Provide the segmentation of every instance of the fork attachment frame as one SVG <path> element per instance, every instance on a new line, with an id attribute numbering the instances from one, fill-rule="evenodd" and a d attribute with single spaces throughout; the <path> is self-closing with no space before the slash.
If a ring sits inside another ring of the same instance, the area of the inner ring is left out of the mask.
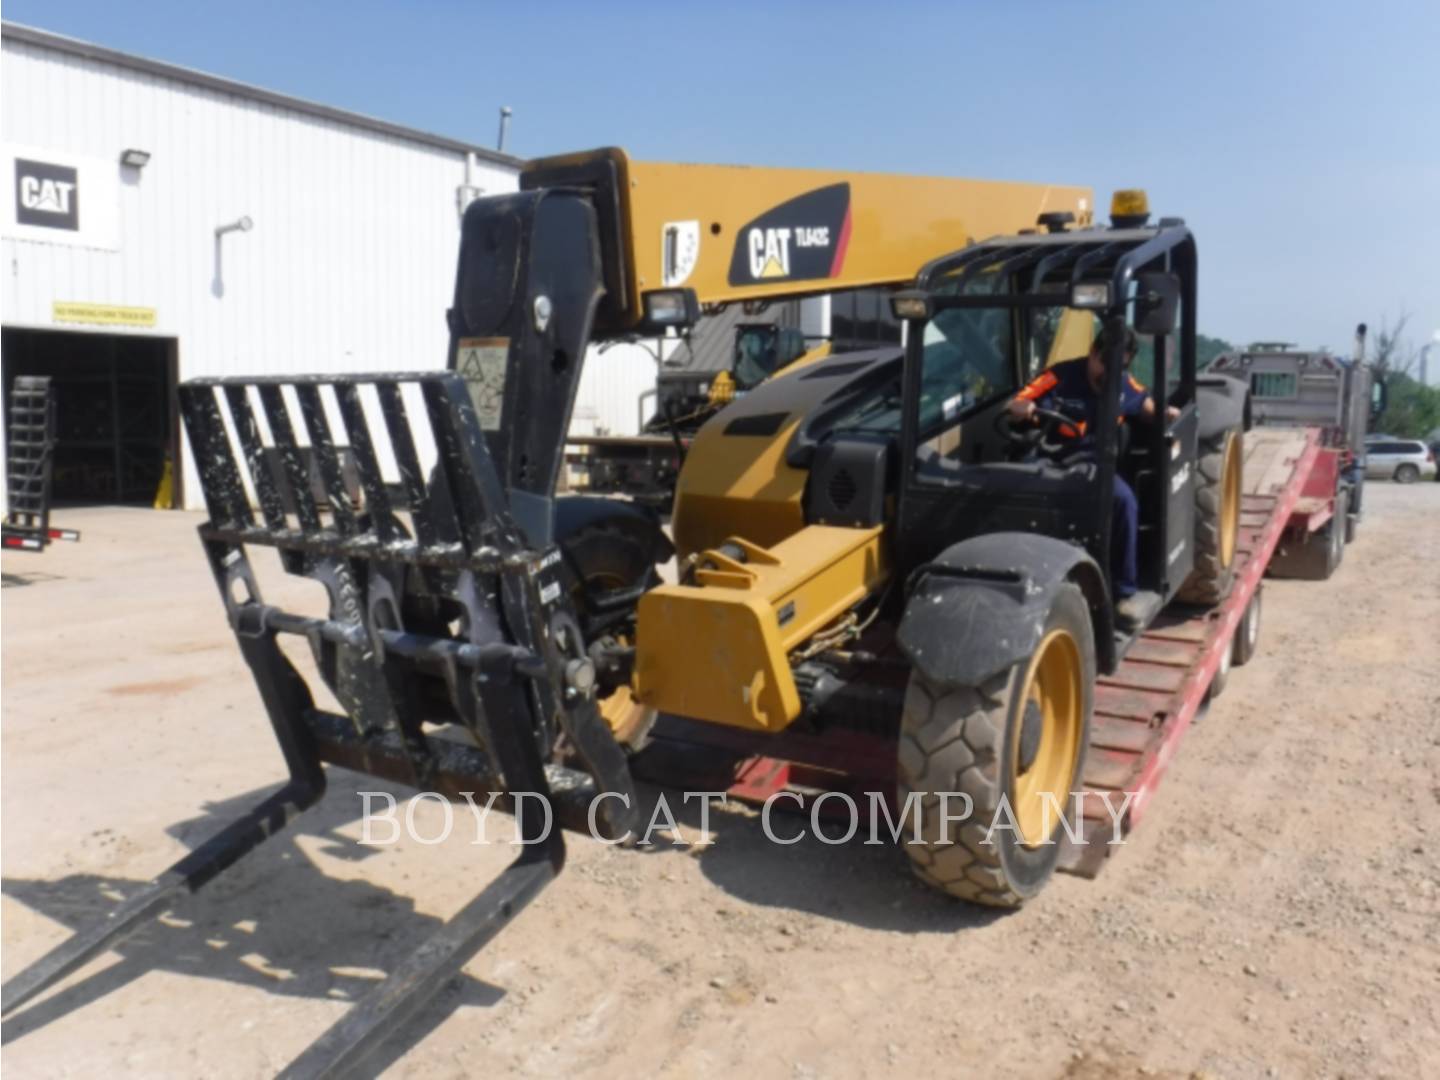
<path id="1" fill-rule="evenodd" d="M 80 932 L 5 985 L 3 1010 L 8 1013 L 128 934 L 184 893 L 193 892 L 321 798 L 327 762 L 451 796 L 499 794 L 507 807 L 520 792 L 546 799 L 550 814 L 516 814 L 523 844 L 519 857 L 286 1070 L 287 1078 L 333 1076 L 347 1072 L 398 1027 L 559 873 L 566 857 L 563 836 L 551 822 L 622 838 L 633 826 L 635 796 L 626 758 L 595 706 L 591 665 L 554 548 L 536 549 L 513 520 L 466 385 L 458 374 L 395 374 L 195 380 L 180 387 L 181 408 L 210 515 L 198 530 L 240 648 L 252 672 L 291 776 L 283 788 L 123 903 L 99 925 Z M 319 581 L 329 597 L 326 617 L 297 614 L 263 601 L 247 548 L 274 548 L 286 572 Z M 319 710 L 306 679 L 279 647 L 281 633 L 305 638 L 319 676 L 343 708 L 343 715 Z M 434 468 L 422 467 L 421 427 L 429 430 Z M 433 733 L 441 725 L 464 735 L 464 741 Z M 562 750 L 579 769 L 553 763 Z"/>

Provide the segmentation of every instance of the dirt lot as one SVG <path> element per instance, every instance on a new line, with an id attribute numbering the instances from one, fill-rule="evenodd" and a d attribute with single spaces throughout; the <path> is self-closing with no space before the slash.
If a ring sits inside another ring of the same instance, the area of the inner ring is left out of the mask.
<path id="1" fill-rule="evenodd" d="M 633 853 L 574 840 L 569 870 L 381 1055 L 386 1076 L 522 1075 L 823 1077 L 913 1073 L 994 1077 L 1440 1076 L 1440 485 L 1371 485 L 1360 537 L 1331 583 L 1269 582 L 1260 653 L 1192 731 L 1144 824 L 1096 882 L 1060 876 L 1036 904 L 1001 917 L 950 904 L 909 880 L 901 854 L 890 847 L 770 846 L 747 814 L 716 815 L 710 845 Z M 194 515 L 105 510 L 59 515 L 85 532 L 82 544 L 6 559 L 3 598 L 3 969 L 8 977 L 213 832 L 282 776 L 279 757 L 193 536 Z M 358 789 L 381 785 L 339 772 L 324 803 L 213 885 L 4 1025 L 3 1065 L 10 1076 L 259 1077 L 278 1070 L 509 859 L 508 847 L 479 845 L 463 816 L 448 843 L 360 847 Z M 415 821 L 426 836 L 442 827 L 439 808 L 421 803 Z"/>

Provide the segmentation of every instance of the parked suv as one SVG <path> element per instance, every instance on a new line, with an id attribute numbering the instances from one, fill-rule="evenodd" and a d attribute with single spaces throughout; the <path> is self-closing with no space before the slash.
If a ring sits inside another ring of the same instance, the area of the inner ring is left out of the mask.
<path id="1" fill-rule="evenodd" d="M 1432 478 L 1436 476 L 1437 470 L 1435 453 L 1422 441 L 1417 439 L 1402 439 L 1380 435 L 1368 437 L 1365 443 L 1366 475 L 1371 478 L 1391 478 L 1400 483 L 1411 483 L 1423 477 Z"/>

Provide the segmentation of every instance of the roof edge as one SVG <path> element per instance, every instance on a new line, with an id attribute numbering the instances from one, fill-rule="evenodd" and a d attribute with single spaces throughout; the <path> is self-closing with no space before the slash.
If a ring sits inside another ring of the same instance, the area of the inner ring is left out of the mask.
<path id="1" fill-rule="evenodd" d="M 473 154 L 481 160 L 518 169 L 525 163 L 522 159 L 459 140 L 341 109 L 181 66 L 138 56 L 66 36 L 4 20 L 0 25 L 0 39 L 11 40 L 176 80 L 184 83 L 265 103 L 429 146 L 456 152 Z"/>

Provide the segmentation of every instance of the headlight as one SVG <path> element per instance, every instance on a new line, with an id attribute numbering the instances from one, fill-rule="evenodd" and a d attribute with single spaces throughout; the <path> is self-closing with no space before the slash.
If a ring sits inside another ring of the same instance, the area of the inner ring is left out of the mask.
<path id="1" fill-rule="evenodd" d="M 891 298 L 892 313 L 897 320 L 920 320 L 930 317 L 930 305 L 928 296 L 923 291 L 913 290 L 895 293 Z"/>
<path id="2" fill-rule="evenodd" d="M 679 328 L 693 325 L 699 318 L 699 305 L 694 291 L 689 289 L 673 289 L 648 292 L 643 297 L 645 322 L 653 329 Z"/>
<path id="3" fill-rule="evenodd" d="M 1096 309 L 1110 307 L 1110 288 L 1109 283 L 1099 282 L 1079 283 L 1073 286 L 1071 296 L 1071 306 L 1077 308 Z"/>

